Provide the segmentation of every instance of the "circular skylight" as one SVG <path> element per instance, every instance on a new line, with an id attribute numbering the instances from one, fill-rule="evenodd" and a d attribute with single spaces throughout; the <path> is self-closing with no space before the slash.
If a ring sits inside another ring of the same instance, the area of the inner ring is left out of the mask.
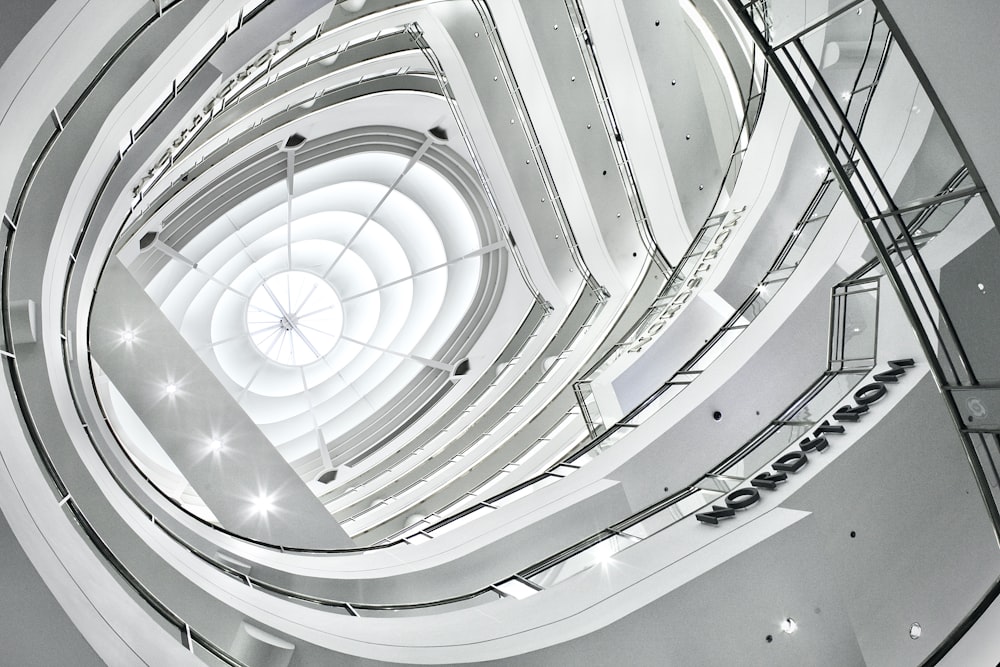
<path id="1" fill-rule="evenodd" d="M 272 360 L 282 365 L 301 366 L 315 362 L 331 351 L 339 339 L 343 326 L 343 307 L 336 293 L 328 283 L 316 275 L 303 271 L 285 271 L 267 278 L 252 294 L 247 306 L 246 321 L 250 338 L 259 351 Z"/>

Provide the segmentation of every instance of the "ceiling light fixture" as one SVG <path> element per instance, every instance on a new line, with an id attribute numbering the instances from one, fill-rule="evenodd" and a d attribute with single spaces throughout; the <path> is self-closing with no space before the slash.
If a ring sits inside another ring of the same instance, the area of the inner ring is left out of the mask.
<path id="1" fill-rule="evenodd" d="M 165 391 L 169 396 L 173 396 L 177 391 L 177 385 L 173 383 L 170 383 L 165 386 Z"/>
<path id="2" fill-rule="evenodd" d="M 920 624 L 915 622 L 911 624 L 909 631 L 909 635 L 911 639 L 915 640 L 920 638 L 922 634 L 922 628 Z"/>
<path id="3" fill-rule="evenodd" d="M 209 449 L 214 452 L 219 452 L 222 448 L 222 441 L 217 438 L 213 438 L 209 443 Z"/>
<path id="4" fill-rule="evenodd" d="M 780 627 L 781 631 L 787 634 L 791 634 L 795 632 L 798 626 L 794 619 L 787 617 L 781 622 Z"/>
<path id="5" fill-rule="evenodd" d="M 126 343 L 130 343 L 134 341 L 135 337 L 135 333 L 130 329 L 124 329 L 121 334 L 121 338 L 122 342 Z"/>
<path id="6" fill-rule="evenodd" d="M 256 513 L 262 515 L 270 513 L 273 509 L 274 505 L 271 496 L 262 494 L 254 499 L 252 504 Z"/>

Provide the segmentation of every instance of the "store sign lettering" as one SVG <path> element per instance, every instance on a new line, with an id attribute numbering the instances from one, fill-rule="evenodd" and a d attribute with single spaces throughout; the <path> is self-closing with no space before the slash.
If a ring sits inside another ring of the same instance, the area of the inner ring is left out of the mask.
<path id="1" fill-rule="evenodd" d="M 721 224 L 710 244 L 702 253 L 695 269 L 690 276 L 685 279 L 682 289 L 673 298 L 670 302 L 637 333 L 634 341 L 626 348 L 629 353 L 641 352 L 668 324 L 691 298 L 716 263 L 722 250 L 733 233 L 745 208 L 733 212 L 733 218 Z"/>
<path id="2" fill-rule="evenodd" d="M 265 51 L 226 82 L 205 105 L 202 110 L 193 117 L 191 121 L 171 143 L 167 149 L 134 187 L 132 193 L 134 198 L 144 191 L 165 167 L 172 163 L 176 151 L 211 118 L 218 105 L 222 105 L 227 97 L 246 81 L 268 68 L 279 52 L 293 42 L 296 31 L 292 30 L 287 37 Z"/>
<path id="3" fill-rule="evenodd" d="M 889 370 L 873 375 L 873 381 L 856 390 L 853 396 L 856 405 L 844 405 L 834 412 L 833 420 L 841 423 L 831 424 L 828 419 L 814 429 L 811 436 L 803 439 L 799 444 L 798 450 L 788 452 L 777 458 L 771 465 L 771 470 L 762 472 L 750 480 L 751 487 L 739 488 L 729 493 L 724 500 L 725 505 L 713 505 L 711 511 L 696 514 L 697 521 L 712 525 L 718 525 L 720 520 L 734 518 L 738 511 L 748 509 L 761 500 L 760 490 L 771 491 L 789 480 L 789 475 L 796 475 L 809 462 L 809 454 L 822 452 L 830 446 L 828 434 L 845 434 L 844 422 L 856 422 L 869 410 L 869 406 L 887 395 L 887 384 L 896 382 L 915 362 L 911 359 L 901 359 L 888 362 Z"/>

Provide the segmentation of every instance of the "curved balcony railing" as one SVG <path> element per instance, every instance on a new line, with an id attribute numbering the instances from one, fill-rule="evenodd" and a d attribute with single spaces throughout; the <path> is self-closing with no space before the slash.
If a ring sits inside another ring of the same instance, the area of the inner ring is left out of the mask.
<path id="1" fill-rule="evenodd" d="M 35 454 L 50 480 L 55 502 L 62 506 L 109 565 L 136 593 L 141 601 L 154 613 L 175 630 L 180 641 L 193 652 L 198 646 L 203 655 L 214 657 L 219 663 L 236 667 L 247 667 L 212 640 L 199 632 L 159 599 L 114 553 L 88 520 L 82 509 L 72 497 L 43 444 L 25 397 L 15 356 L 11 351 L 10 293 L 9 288 L 11 250 L 24 202 L 42 164 L 61 134 L 65 125 L 71 121 L 102 78 L 136 40 L 159 19 L 183 0 L 172 0 L 140 13 L 140 23 L 102 65 L 96 75 L 61 116 L 55 110 L 50 118 L 54 123 L 48 136 L 42 127 L 22 164 L 31 165 L 24 175 L 15 181 L 14 209 L 4 215 L 5 228 L 0 306 L 3 316 L 4 348 L 2 355 L 7 362 L 5 378 L 9 391 L 19 404 L 23 428 L 35 447 Z M 248 15 L 240 14 L 240 25 L 251 19 L 272 0 L 267 0 Z"/>
<path id="2" fill-rule="evenodd" d="M 790 276 L 816 237 L 840 196 L 840 192 L 831 174 L 827 172 L 811 201 L 786 240 L 773 264 L 756 288 L 723 326 L 675 375 L 672 390 L 669 381 L 661 388 L 658 395 L 649 397 L 650 403 L 669 391 L 673 392 L 692 378 L 692 373 L 700 372 L 699 363 L 710 355 L 716 355 L 731 343 Z M 652 325 L 673 309 L 680 309 L 677 298 L 708 252 L 717 244 L 718 238 L 736 216 L 723 208 L 714 212 L 705 222 L 646 315 L 621 341 L 581 376 L 574 385 L 580 405 L 591 433 L 597 437 L 605 428 L 592 395 L 591 383 L 613 363 L 644 339 L 646 345 L 656 338 L 652 335 L 643 333 L 652 330 Z M 865 56 L 855 74 L 855 84 L 871 75 L 871 82 L 864 87 L 865 94 L 852 97 L 848 104 L 849 108 L 856 108 L 862 124 L 867 114 L 890 44 L 888 37 L 873 21 Z M 744 152 L 738 146 L 733 155 Z"/>
<path id="3" fill-rule="evenodd" d="M 251 16 L 242 14 L 223 33 L 190 69 L 186 68 L 184 73 L 176 80 L 163 101 L 154 105 L 149 113 L 144 115 L 122 143 L 116 159 L 110 167 L 99 191 L 103 191 L 109 181 L 111 176 L 120 163 L 123 156 L 166 107 L 184 85 L 191 80 L 198 68 L 208 62 L 211 57 L 225 42 L 237 27 Z M 212 115 L 216 115 L 227 109 L 248 95 L 259 90 L 263 79 L 272 84 L 278 77 L 269 78 L 266 71 L 247 79 L 238 89 L 231 91 L 217 106 L 213 106 Z M 290 58 L 309 43 L 317 38 L 318 34 L 312 34 L 305 39 L 297 43 L 288 51 L 281 54 L 281 58 L 273 61 L 269 64 L 268 69 L 280 62 Z M 86 233 L 93 218 L 94 210 L 92 208 L 78 237 L 73 253 L 74 259 L 83 245 Z M 143 183 L 137 199 L 134 204 L 139 204 L 144 194 L 168 171 L 164 169 Z M 198 127 L 196 131 L 187 136 L 185 141 L 176 154 L 171 156 L 171 163 L 189 146 L 203 129 L 210 126 L 206 123 Z M 316 59 L 314 58 L 284 69 L 280 76 L 284 76 Z M 286 551 L 295 551 L 296 549 L 279 545 L 269 545 L 260 541 L 248 540 L 259 545 Z M 384 31 L 369 38 L 375 40 L 397 34 L 397 31 Z M 255 15 L 269 3 L 259 3 L 253 9 L 251 15 Z M 81 418 L 85 416 L 78 402 L 76 406 Z M 211 524 L 206 524 L 223 533 L 229 532 Z M 349 552 L 365 550 L 365 546 L 347 551 Z M 72 274 L 72 264 L 67 279 L 67 284 Z M 138 211 L 135 206 L 130 216 Z M 354 40 L 359 44 L 366 40 Z M 71 361 L 67 353 L 67 365 Z M 133 496 L 133 500 L 139 504 L 138 499 Z M 64 307 L 63 315 L 65 320 L 66 311 Z M 11 228 L 16 226 L 11 220 Z M 68 349 L 70 340 L 66 338 Z M 40 165 L 41 159 L 35 161 Z M 27 191 L 27 183 L 23 190 Z M 146 481 L 152 483 L 147 476 Z"/>
<path id="4" fill-rule="evenodd" d="M 605 437 L 599 444 L 606 447 L 610 439 Z M 520 485 L 516 488 L 519 490 L 525 489 L 529 485 Z M 140 125 L 148 125 L 148 122 L 144 122 Z M 558 469 L 558 466 L 555 466 L 554 469 Z M 566 470 L 564 467 L 562 470 Z M 386 544 L 381 546 L 387 546 Z"/>
<path id="5" fill-rule="evenodd" d="M 486 35 L 490 41 L 506 87 L 521 126 L 526 134 L 528 146 L 538 170 L 561 232 L 574 263 L 588 287 L 602 304 L 611 296 L 606 288 L 600 284 L 590 271 L 582 254 L 574 232 L 567 215 L 536 131 L 521 93 L 490 9 L 484 0 L 471 0 L 479 13 L 484 26 Z"/>
<path id="6" fill-rule="evenodd" d="M 625 434 L 623 432 L 614 437 L 608 435 L 592 441 L 575 451 L 571 459 L 553 465 L 550 470 L 556 471 L 555 475 L 565 474 L 575 468 L 574 464 L 582 455 L 592 451 L 601 451 Z M 552 479 L 552 474 L 547 472 L 518 485 L 511 490 L 523 494 L 530 488 L 537 488 Z M 492 497 L 470 509 L 474 511 L 487 506 L 495 507 L 497 502 L 501 502 L 503 497 Z M 440 527 L 443 529 L 454 521 L 467 516 L 465 512 L 441 521 Z M 398 544 L 399 540 L 388 542 L 382 542 L 377 546 L 382 547 Z M 277 546 L 282 551 L 300 551 L 298 548 Z M 439 512 L 455 509 L 457 505 L 453 504 L 446 508 L 442 508 Z M 430 534 L 434 532 L 429 525 L 426 533 Z M 350 552 L 365 549 L 360 547 L 356 549 L 345 551 Z M 660 398 L 661 394 L 657 394 L 655 398 Z M 649 406 L 644 403 L 643 409 Z M 569 464 L 570 467 L 566 467 L 562 464 Z M 214 527 L 222 532 L 227 531 Z M 303 548 L 301 551 L 311 551 Z"/>
<path id="7" fill-rule="evenodd" d="M 975 368 L 967 352 L 967 345 L 948 311 L 959 304 L 947 302 L 940 291 L 941 274 L 931 272 L 920 250 L 926 242 L 918 230 L 929 223 L 929 234 L 937 232 L 935 219 L 951 220 L 963 209 L 972 205 L 993 223 L 992 235 L 1000 225 L 996 205 L 967 158 L 969 154 L 948 122 L 942 122 L 947 140 L 919 166 L 930 174 L 953 175 L 944 187 L 907 183 L 890 186 L 885 165 L 877 164 L 867 149 L 862 125 L 844 104 L 859 92 L 858 88 L 837 93 L 820 64 L 825 54 L 816 53 L 809 38 L 855 14 L 871 13 L 891 36 L 900 33 L 882 0 L 842 0 L 827 8 L 823 3 L 799 25 L 789 24 L 781 36 L 767 35 L 756 26 L 742 0 L 728 0 L 749 35 L 764 49 L 772 66 L 816 140 L 866 232 L 882 271 L 894 290 L 924 352 L 962 443 L 996 539 L 1000 539 L 1000 502 L 994 453 L 1000 449 L 1000 424 L 985 405 L 995 406 L 1000 400 L 1000 378 L 983 378 L 983 367 Z M 929 656 L 924 664 L 936 664 L 1000 594 L 1000 575 L 969 613 Z M 945 115 L 918 64 L 908 55 L 906 64 L 940 118 Z"/>
<path id="8" fill-rule="evenodd" d="M 580 556 L 603 544 L 601 557 L 610 549 L 618 551 L 643 537 L 626 531 L 647 521 L 642 532 L 649 535 L 665 528 L 680 516 L 687 516 L 722 492 L 692 486 L 650 507 L 596 535 L 508 578 L 472 593 L 436 601 L 406 605 L 377 605 L 327 600 L 304 595 L 252 579 L 216 562 L 183 542 L 181 537 L 160 526 L 173 538 L 190 549 L 194 555 L 248 584 L 290 597 L 340 609 L 351 615 L 371 615 L 466 604 L 471 601 L 529 594 L 544 587 L 535 579 L 543 579 L 548 587 L 566 578 L 565 574 L 580 570 Z M 78 523 L 95 548 L 152 609 L 178 630 L 182 641 L 193 650 L 196 645 L 225 664 L 241 664 L 208 638 L 201 635 L 155 596 L 110 549 L 97 533 L 67 489 L 47 452 L 35 425 L 25 398 L 15 355 L 9 349 L 2 352 L 7 361 L 9 388 L 20 404 L 26 432 L 34 443 L 39 460 L 52 482 L 54 497 Z M 933 238 L 958 211 L 948 216 L 947 204 L 985 196 L 985 190 L 976 184 L 971 191 L 961 185 L 968 174 L 957 174 L 932 203 L 908 210 L 898 208 L 898 213 L 914 213 L 894 237 L 893 252 L 887 252 L 880 265 L 887 273 L 919 257 L 919 244 L 913 240 L 922 226 L 935 221 L 928 237 Z M 768 442 L 780 443 L 785 438 L 776 436 L 784 426 L 804 426 L 803 408 L 808 407 L 811 414 L 823 415 L 822 405 L 836 406 L 844 392 L 827 390 L 837 377 L 862 377 L 863 371 L 842 369 L 836 372 L 828 371 L 768 427 L 736 452 L 739 461 L 756 452 L 763 453 Z M 11 334 L 9 291 L 11 249 L 23 200 L 41 164 L 61 131 L 59 127 L 31 160 L 32 167 L 20 190 L 13 215 L 6 217 L 2 297 L 4 337 L 9 342 Z M 557 476 L 576 468 L 568 459 L 545 474 Z M 131 42 L 158 17 L 152 16 L 126 43 Z M 724 477 L 728 468 L 720 467 L 705 477 Z M 76 109 L 94 86 L 90 86 L 72 108 Z M 510 497 L 527 487 L 506 491 L 504 497 Z M 73 117 L 68 114 L 58 122 L 61 127 Z M 124 51 L 124 47 L 115 54 L 103 71 Z M 786 432 L 793 439 L 801 435 L 793 430 Z M 729 466 L 736 462 L 728 458 L 722 465 Z M 457 516 L 446 520 L 451 524 L 462 517 Z M 572 567 L 565 566 L 574 558 L 578 559 Z M 668 508 L 678 508 L 677 512 L 667 512 Z M 558 566 L 560 574 L 551 574 Z"/>

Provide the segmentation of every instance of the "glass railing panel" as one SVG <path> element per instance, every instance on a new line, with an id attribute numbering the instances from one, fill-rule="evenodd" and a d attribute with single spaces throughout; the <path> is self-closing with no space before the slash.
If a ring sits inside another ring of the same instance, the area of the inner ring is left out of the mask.
<path id="1" fill-rule="evenodd" d="M 565 463 L 554 468 L 549 472 L 564 476 L 569 474 L 579 467 L 587 463 L 604 451 L 610 448 L 630 433 L 632 429 L 629 425 L 615 424 L 596 445 L 589 446 L 583 451 L 566 458 Z"/>
<path id="2" fill-rule="evenodd" d="M 805 404 L 782 416 L 783 421 L 796 422 L 814 422 L 838 405 L 858 383 L 864 375 L 848 373 L 838 373 L 830 376 L 828 382 L 811 398 Z"/>
<path id="3" fill-rule="evenodd" d="M 716 231 L 726 214 L 719 216 L 715 216 L 708 219 L 703 227 L 698 232 L 687 252 L 685 258 L 688 259 L 698 256 L 706 250 L 715 236 Z"/>
<path id="4" fill-rule="evenodd" d="M 494 588 L 501 592 L 505 596 L 517 599 L 523 599 L 532 595 L 538 592 L 538 587 L 530 584 L 518 577 L 513 577 L 495 585 Z"/>
<path id="5" fill-rule="evenodd" d="M 595 437 L 605 430 L 606 424 L 600 410 L 600 407 L 592 388 L 590 382 L 579 382 L 574 387 L 580 407 L 589 430 L 592 437 Z"/>
<path id="6" fill-rule="evenodd" d="M 979 193 L 940 203 L 934 206 L 931 199 L 931 207 L 920 210 L 902 214 L 903 221 L 914 236 L 926 234 L 935 234 L 944 230 L 959 214 L 976 216 L 987 220 L 989 215 Z"/>
<path id="7" fill-rule="evenodd" d="M 612 535 L 582 551 L 531 576 L 528 580 L 543 588 L 549 588 L 575 575 L 596 565 L 607 564 L 617 552 L 641 540 L 631 535 Z"/>
<path id="8" fill-rule="evenodd" d="M 857 4 L 849 11 L 838 14 L 826 22 L 809 31 L 800 38 L 805 51 L 818 66 L 837 97 L 841 110 L 848 111 L 848 107 L 859 108 L 851 103 L 854 96 L 870 87 L 879 73 L 881 59 L 888 33 L 887 25 L 877 19 L 874 4 L 869 0 Z"/>
<path id="9" fill-rule="evenodd" d="M 838 184 L 835 181 L 831 180 L 824 185 L 819 193 L 819 197 L 811 207 L 807 214 L 807 220 L 811 220 L 819 218 L 824 218 L 832 212 L 842 193 Z"/>
<path id="10" fill-rule="evenodd" d="M 790 445 L 801 440 L 813 426 L 813 422 L 804 422 L 802 423 L 789 423 L 782 426 L 760 443 L 750 452 L 741 459 L 723 471 L 723 475 L 730 477 L 746 478 L 769 462 Z"/>
<path id="11" fill-rule="evenodd" d="M 963 162 L 939 117 L 935 113 L 927 128 L 926 133 L 904 176 L 892 193 L 895 204 L 899 206 L 906 202 L 936 195 L 948 186 L 964 168 Z M 929 109 L 921 109 L 919 105 L 915 105 L 908 111 L 912 115 L 934 113 Z M 901 118 L 900 123 L 908 122 L 906 118 Z M 868 138 L 863 132 L 862 139 Z"/>
<path id="12" fill-rule="evenodd" d="M 773 281 L 783 281 L 790 277 L 796 266 L 790 266 L 776 269 L 774 269 L 768 272 L 766 282 Z"/>
<path id="13" fill-rule="evenodd" d="M 426 532 L 433 535 L 433 537 L 439 537 L 444 534 L 484 516 L 494 510 L 489 507 L 481 506 L 465 515 L 443 525 L 433 526 L 426 529 Z M 475 498 L 470 498 L 472 504 L 480 501 Z"/>
<path id="14" fill-rule="evenodd" d="M 772 283 L 758 285 L 752 299 L 747 302 L 741 312 L 742 319 L 741 324 L 748 324 L 754 320 L 764 309 L 767 304 L 778 290 L 784 281 L 780 280 Z"/>
<path id="15" fill-rule="evenodd" d="M 413 533 L 414 534 L 405 535 L 405 541 L 409 544 L 419 544 L 431 540 L 431 536 L 421 532 Z M 430 524 L 427 522 L 421 522 L 415 526 L 411 526 L 409 529 L 416 527 L 424 527 Z"/>
<path id="16" fill-rule="evenodd" d="M 723 332 L 714 342 L 688 370 L 693 371 L 702 371 L 708 368 L 729 346 L 733 342 L 743 333 L 742 327 L 737 329 L 729 329 Z"/>
<path id="17" fill-rule="evenodd" d="M 643 423 L 682 391 L 687 384 L 672 384 L 665 387 L 654 400 L 650 402 L 638 413 L 626 422 L 622 423 L 632 426 L 637 426 Z"/>
<path id="18" fill-rule="evenodd" d="M 813 26 L 827 22 L 835 21 L 838 13 L 857 4 L 856 0 L 829 0 L 829 2 L 806 2 L 802 0 L 755 0 L 755 2 L 746 2 L 746 6 L 766 6 L 771 25 L 772 43 L 780 43 L 799 34 Z"/>
<path id="19" fill-rule="evenodd" d="M 378 606 L 352 605 L 352 607 L 359 616 L 365 618 L 396 618 L 424 616 L 466 609 L 497 601 L 505 596 L 491 588 L 470 596 L 438 604 L 390 607 L 392 606 Z"/>
<path id="20" fill-rule="evenodd" d="M 851 292 L 844 297 L 843 337 L 840 350 L 841 356 L 839 360 L 843 362 L 846 368 L 857 367 L 867 367 L 874 364 L 878 313 L 878 289 Z"/>
<path id="21" fill-rule="evenodd" d="M 490 504 L 498 508 L 509 504 L 538 490 L 554 483 L 561 478 L 556 476 L 547 475 L 540 478 L 532 484 L 519 490 L 497 499 L 491 500 Z"/>
<path id="22" fill-rule="evenodd" d="M 643 539 L 673 524 L 708 504 L 724 496 L 719 491 L 703 490 L 698 490 L 675 503 L 669 505 L 660 511 L 624 529 L 623 533 L 632 537 Z"/>
<path id="23" fill-rule="evenodd" d="M 715 491 L 723 493 L 727 493 L 733 490 L 745 481 L 742 477 L 728 477 L 724 475 L 711 474 L 702 478 L 695 483 L 695 488 L 702 490 Z"/>
<path id="24" fill-rule="evenodd" d="M 466 494 L 461 497 L 451 502 L 433 513 L 441 517 L 445 517 L 454 515 L 467 508 L 479 502 L 479 499 L 470 494 Z"/>
<path id="25" fill-rule="evenodd" d="M 822 227 L 826 219 L 826 216 L 818 218 L 813 218 L 800 226 L 793 232 L 794 240 L 789 247 L 778 268 L 781 269 L 787 269 L 796 267 L 806 253 Z M 839 190 L 834 189 L 834 192 L 839 194 Z"/>

